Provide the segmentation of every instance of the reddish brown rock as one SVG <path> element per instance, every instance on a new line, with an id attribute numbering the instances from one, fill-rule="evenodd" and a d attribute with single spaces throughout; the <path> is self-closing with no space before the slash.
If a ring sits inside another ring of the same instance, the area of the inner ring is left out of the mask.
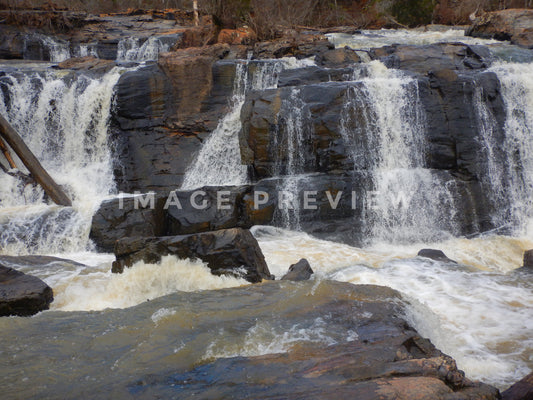
<path id="1" fill-rule="evenodd" d="M 509 40 L 514 44 L 529 48 L 533 48 L 533 10 L 525 9 L 510 9 L 506 10 L 498 11 L 483 14 L 475 19 L 472 27 L 468 30 L 466 34 L 474 37 L 491 38 L 499 40 Z"/>
<path id="2" fill-rule="evenodd" d="M 513 385 L 508 389 L 502 393 L 502 400 L 529 400 L 533 399 L 533 373 L 530 373 L 525 377 L 521 380 Z"/>
<path id="3" fill-rule="evenodd" d="M 114 61 L 101 59 L 95 57 L 89 56 L 83 57 L 71 58 L 62 62 L 58 64 L 58 68 L 62 69 L 79 70 L 97 70 L 103 72 L 112 68 L 116 65 Z"/>
<path id="4" fill-rule="evenodd" d="M 256 36 L 254 32 L 250 28 L 244 27 L 243 28 L 233 29 L 225 29 L 221 30 L 218 36 L 218 43 L 226 43 L 231 45 L 235 45 L 250 44 L 256 40 Z"/>

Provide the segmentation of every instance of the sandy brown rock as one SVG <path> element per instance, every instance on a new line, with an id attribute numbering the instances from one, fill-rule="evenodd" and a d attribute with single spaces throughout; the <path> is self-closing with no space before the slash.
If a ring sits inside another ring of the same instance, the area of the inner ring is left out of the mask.
<path id="1" fill-rule="evenodd" d="M 491 38 L 499 40 L 509 40 L 514 44 L 529 48 L 533 48 L 533 10 L 525 9 L 510 9 L 481 14 L 477 17 L 472 26 L 467 30 L 466 34 L 474 37 Z"/>

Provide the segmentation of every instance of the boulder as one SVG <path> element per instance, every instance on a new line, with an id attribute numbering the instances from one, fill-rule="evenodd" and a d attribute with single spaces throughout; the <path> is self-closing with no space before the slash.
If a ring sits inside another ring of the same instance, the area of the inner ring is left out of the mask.
<path id="1" fill-rule="evenodd" d="M 456 263 L 456 261 L 452 260 L 445 255 L 443 251 L 434 249 L 422 249 L 418 252 L 417 256 L 431 259 L 437 261 L 449 263 Z"/>
<path id="2" fill-rule="evenodd" d="M 252 227 L 252 221 L 243 214 L 243 197 L 252 190 L 252 186 L 235 186 L 233 187 L 205 187 L 194 190 L 170 192 L 168 199 L 168 207 L 166 211 L 167 225 L 166 234 L 170 236 L 196 233 L 237 227 L 246 229 Z"/>
<path id="3" fill-rule="evenodd" d="M 472 26 L 467 30 L 465 34 L 471 36 L 485 38 L 493 38 L 499 40 L 509 40 L 514 44 L 528 48 L 533 48 L 533 10 L 527 9 L 509 9 L 505 10 L 497 11 L 487 13 L 483 13 L 475 19 Z"/>
<path id="4" fill-rule="evenodd" d="M 249 231 L 237 228 L 188 235 L 141 238 L 125 238 L 116 242 L 115 249 L 116 260 L 113 264 L 112 273 L 122 273 L 125 267 L 131 267 L 136 261 L 143 261 L 149 263 L 158 263 L 163 255 L 174 255 L 183 259 L 187 258 L 203 260 L 215 275 L 229 274 L 244 278 L 253 283 L 272 278 L 260 248 L 256 240 Z"/>
<path id="5" fill-rule="evenodd" d="M 314 57 L 318 55 L 334 49 L 334 47 L 324 35 L 313 33 L 299 33 L 293 32 L 279 39 L 268 41 L 259 42 L 255 44 L 253 52 L 255 58 L 261 59 L 272 58 L 279 58 L 293 56 L 300 59 L 303 58 Z"/>
<path id="6" fill-rule="evenodd" d="M 90 238 L 94 243 L 99 251 L 109 252 L 113 252 L 117 240 L 127 237 L 141 237 L 162 236 L 166 234 L 166 220 L 163 208 L 166 201 L 165 196 L 148 195 L 145 194 L 134 197 L 118 198 L 105 201 L 101 204 L 97 212 L 93 215 L 90 233 Z"/>
<path id="7" fill-rule="evenodd" d="M 47 309 L 53 300 L 53 292 L 51 288 L 41 280 L 33 276 L 25 274 L 10 267 L 7 267 L 0 256 L 0 316 L 30 316 Z"/>
<path id="8" fill-rule="evenodd" d="M 283 276 L 280 280 L 301 281 L 308 280 L 314 272 L 311 267 L 309 263 L 306 259 L 300 259 L 296 264 L 292 264 L 289 268 L 288 273 Z"/>
<path id="9" fill-rule="evenodd" d="M 522 379 L 503 392 L 502 393 L 502 400 L 528 400 L 533 399 L 533 373 L 530 373 Z"/>

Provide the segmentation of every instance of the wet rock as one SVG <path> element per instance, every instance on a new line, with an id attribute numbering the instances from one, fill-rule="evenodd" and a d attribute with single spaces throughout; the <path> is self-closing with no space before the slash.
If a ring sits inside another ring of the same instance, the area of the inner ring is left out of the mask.
<path id="1" fill-rule="evenodd" d="M 0 256 L 0 316 L 8 316 L 12 315 L 21 316 L 30 316 L 47 309 L 53 300 L 53 292 L 51 288 L 41 280 L 31 275 L 27 275 L 8 266 L 10 262 L 24 263 L 24 260 L 12 260 L 19 257 L 14 257 Z"/>
<path id="2" fill-rule="evenodd" d="M 502 393 L 502 400 L 528 400 L 533 399 L 533 373 L 530 373 L 522 379 L 503 392 Z"/>
<path id="3" fill-rule="evenodd" d="M 532 250 L 528 250 L 524 252 L 523 263 L 523 267 L 528 268 L 533 268 L 533 248 Z"/>
<path id="4" fill-rule="evenodd" d="M 304 68 L 283 70 L 279 75 L 278 87 L 295 86 L 300 86 L 325 82 L 336 81 L 343 81 L 350 80 L 353 74 L 353 68 L 329 68 L 327 69 L 316 66 L 311 66 Z"/>
<path id="5" fill-rule="evenodd" d="M 100 59 L 90 56 L 85 57 L 71 58 L 60 63 L 56 66 L 60 69 L 65 69 L 87 71 L 93 71 L 101 73 L 105 73 L 111 69 L 116 65 L 114 61 Z"/>
<path id="6" fill-rule="evenodd" d="M 113 252 L 116 241 L 125 237 L 142 237 L 161 236 L 166 233 L 166 220 L 163 208 L 166 200 L 163 196 L 153 196 L 144 194 L 134 197 L 120 198 L 104 201 L 92 219 L 90 234 L 90 238 L 95 244 L 99 251 L 109 252 Z"/>
<path id="7" fill-rule="evenodd" d="M 120 160 L 115 167 L 115 174 L 119 189 L 128 192 L 139 190 L 145 192 L 151 190 L 167 192 L 180 186 L 186 169 L 193 161 L 207 135 L 217 126 L 219 118 L 228 110 L 228 103 L 233 91 L 233 82 L 235 75 L 235 62 L 214 62 L 217 57 L 203 56 L 189 59 L 181 52 L 176 52 L 185 58 L 162 57 L 163 69 L 155 64 L 124 73 L 116 86 L 116 104 L 115 119 L 116 125 L 112 131 L 116 150 L 116 159 Z M 224 51 L 230 47 L 225 46 L 215 47 Z M 194 74 L 203 75 L 196 80 Z"/>
<path id="8" fill-rule="evenodd" d="M 314 272 L 311 267 L 309 263 L 306 259 L 300 259 L 296 264 L 292 264 L 289 268 L 288 273 L 284 275 L 281 279 L 282 280 L 299 281 L 308 280 Z"/>
<path id="9" fill-rule="evenodd" d="M 187 398 L 199 393 L 208 398 L 263 399 L 336 399 L 340 396 L 365 400 L 421 399 L 429 400 L 474 399 L 495 400 L 499 398 L 498 390 L 490 386 L 468 380 L 457 367 L 455 361 L 435 348 L 430 341 L 421 337 L 401 318 L 403 306 L 400 294 L 392 289 L 373 285 L 355 285 L 326 281 L 318 283 L 278 281 L 253 287 L 253 294 L 246 287 L 224 292 L 225 300 L 233 296 L 240 296 L 247 306 L 242 309 L 257 308 L 253 303 L 255 298 L 264 302 L 283 298 L 283 303 L 298 304 L 298 307 L 276 308 L 275 320 L 289 331 L 291 326 L 297 326 L 299 330 L 313 335 L 311 326 L 318 321 L 326 328 L 320 328 L 321 334 L 336 336 L 337 343 L 329 345 L 320 340 L 306 340 L 298 341 L 274 354 L 220 358 L 189 370 L 150 375 L 131 383 L 131 390 L 149 397 L 156 395 L 169 398 L 178 395 Z M 271 314 L 271 308 L 258 307 L 259 311 Z M 348 332 L 352 335 L 348 340 L 337 337 Z M 233 319 L 232 326 L 248 326 L 245 321 L 237 325 Z"/>
<path id="10" fill-rule="evenodd" d="M 507 10 L 496 11 L 482 14 L 475 19 L 473 25 L 466 31 L 465 35 L 484 38 L 493 38 L 499 40 L 509 40 L 514 44 L 529 48 L 533 48 L 533 10 L 523 9 L 509 9 Z"/>
<path id="11" fill-rule="evenodd" d="M 361 62 L 360 58 L 355 51 L 347 47 L 346 48 L 329 50 L 320 54 L 318 62 L 321 65 L 328 68 L 334 68 L 343 67 L 357 63 Z"/>
<path id="12" fill-rule="evenodd" d="M 248 228 L 252 226 L 251 220 L 243 214 L 243 197 L 252 190 L 251 186 L 227 187 L 205 187 L 187 191 L 176 191 L 169 194 L 166 216 L 167 220 L 167 235 L 181 235 L 239 227 L 240 228 Z"/>
<path id="13" fill-rule="evenodd" d="M 433 70 L 449 69 L 454 70 L 463 70 L 482 69 L 490 66 L 492 58 L 489 49 L 483 46 L 467 45 L 459 43 L 441 43 L 421 46 L 407 45 L 393 45 L 374 49 L 369 53 L 373 59 L 378 59 L 384 63 L 387 67 L 411 71 L 418 73 L 425 74 Z"/>
<path id="14" fill-rule="evenodd" d="M 456 261 L 452 260 L 446 256 L 444 252 L 440 250 L 432 249 L 422 249 L 418 252 L 417 256 L 431 259 L 437 261 L 451 263 L 456 263 Z"/>
<path id="15" fill-rule="evenodd" d="M 175 255 L 180 258 L 199 259 L 207 263 L 213 274 L 217 275 L 228 274 L 243 277 L 253 283 L 259 282 L 264 279 L 272 279 L 263 255 L 256 240 L 249 231 L 237 228 L 188 235 L 144 238 L 125 238 L 116 242 L 115 249 L 116 260 L 113 264 L 112 272 L 117 273 L 122 273 L 125 267 L 130 267 L 136 262 L 141 260 L 148 263 L 158 263 L 163 255 Z"/>

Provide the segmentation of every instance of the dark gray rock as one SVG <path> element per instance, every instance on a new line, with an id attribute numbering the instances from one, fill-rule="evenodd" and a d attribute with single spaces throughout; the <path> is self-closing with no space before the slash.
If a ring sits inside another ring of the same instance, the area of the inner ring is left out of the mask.
<path id="1" fill-rule="evenodd" d="M 214 275 L 228 274 L 243 277 L 253 283 L 259 282 L 264 279 L 272 279 L 263 255 L 256 240 L 249 231 L 237 228 L 188 235 L 144 238 L 125 238 L 116 242 L 115 249 L 116 260 L 113 264 L 112 272 L 117 273 L 122 273 L 125 267 L 130 267 L 136 262 L 141 260 L 148 263 L 158 263 L 163 255 L 175 255 L 180 258 L 200 259 L 206 263 Z"/>
<path id="2" fill-rule="evenodd" d="M 437 261 L 445 262 L 450 263 L 456 263 L 456 261 L 452 260 L 445 255 L 441 250 L 431 249 L 422 249 L 418 252 L 417 256 L 431 259 Z"/>
<path id="3" fill-rule="evenodd" d="M 166 234 L 166 216 L 163 209 L 166 201 L 166 197 L 153 195 L 153 203 L 150 199 L 150 195 L 144 194 L 136 197 L 119 198 L 105 201 L 101 204 L 98 210 L 93 216 L 91 225 L 90 238 L 95 244 L 98 250 L 108 252 L 113 252 L 117 240 L 127 237 L 143 237 L 161 236 Z"/>
<path id="4" fill-rule="evenodd" d="M 239 187 L 205 187 L 188 191 L 177 191 L 169 193 L 169 206 L 166 211 L 167 225 L 166 234 L 170 236 L 196 233 L 237 227 L 246 229 L 252 227 L 252 221 L 243 214 L 243 197 L 252 190 L 252 186 L 241 186 Z"/>
<path id="5" fill-rule="evenodd" d="M 490 51 L 485 46 L 468 46 L 461 43 L 441 43 L 421 46 L 409 45 L 393 45 L 374 49 L 369 53 L 373 59 L 378 59 L 384 63 L 387 67 L 411 71 L 416 73 L 425 74 L 433 70 L 449 69 L 454 70 L 464 70 L 483 69 L 489 67 L 492 61 Z"/>
<path id="6" fill-rule="evenodd" d="M 0 257 L 0 316 L 30 316 L 47 309 L 53 300 L 53 292 L 51 288 L 41 280 L 33 276 L 25 274 L 5 265 L 4 257 Z M 24 262 L 19 259 L 18 262 Z"/>
<path id="7" fill-rule="evenodd" d="M 501 396 L 502 400 L 529 400 L 533 399 L 533 373 L 530 373 L 522 379 L 503 392 L 502 392 Z"/>
<path id="8" fill-rule="evenodd" d="M 280 280 L 301 281 L 308 280 L 314 272 L 311 267 L 309 263 L 306 259 L 300 259 L 296 264 L 292 264 L 289 268 L 288 273 L 283 276 Z"/>
<path id="9" fill-rule="evenodd" d="M 533 268 L 533 248 L 532 250 L 528 250 L 524 252 L 523 263 L 523 267 L 528 268 Z"/>
<path id="10" fill-rule="evenodd" d="M 263 323 L 274 318 L 277 325 L 286 326 L 279 331 L 284 333 L 294 326 L 303 331 L 315 321 L 322 321 L 326 335 L 338 335 L 336 344 L 330 345 L 316 341 L 299 342 L 288 349 L 274 354 L 246 357 L 219 358 L 189 370 L 155 373 L 131 381 L 130 390 L 144 397 L 192 397 L 201 393 L 205 399 L 337 399 L 341 397 L 362 400 L 395 400 L 399 399 L 422 400 L 478 399 L 495 400 L 499 398 L 499 390 L 488 385 L 468 380 L 457 367 L 455 361 L 435 348 L 430 341 L 421 337 L 401 317 L 403 308 L 400 294 L 391 289 L 370 285 L 352 285 L 344 283 L 325 281 L 319 283 L 278 281 L 249 288 L 239 288 L 224 292 L 218 309 L 223 311 L 225 302 L 238 298 L 242 313 L 255 309 L 254 322 L 258 312 Z M 277 308 L 274 317 L 270 307 L 264 308 L 264 302 L 274 300 L 298 306 Z M 233 318 L 231 332 L 249 327 L 247 313 L 237 324 Z M 340 337 L 347 332 L 354 332 L 349 340 Z M 205 308 L 205 295 L 200 304 Z"/>

